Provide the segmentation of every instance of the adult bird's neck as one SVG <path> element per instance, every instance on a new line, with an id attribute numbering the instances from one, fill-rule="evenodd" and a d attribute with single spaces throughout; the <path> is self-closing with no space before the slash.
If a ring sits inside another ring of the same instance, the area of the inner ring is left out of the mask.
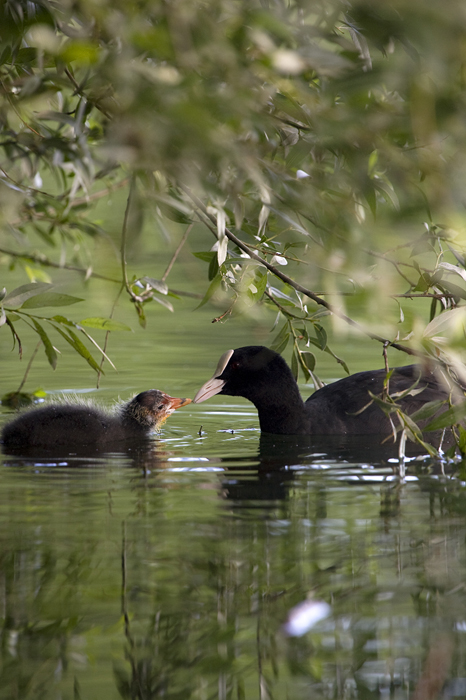
<path id="1" fill-rule="evenodd" d="M 305 406 L 296 383 L 290 372 L 285 381 L 280 382 L 276 385 L 271 384 L 251 398 L 258 411 L 261 430 L 265 432 L 279 434 L 309 434 L 309 421 L 306 415 Z"/>

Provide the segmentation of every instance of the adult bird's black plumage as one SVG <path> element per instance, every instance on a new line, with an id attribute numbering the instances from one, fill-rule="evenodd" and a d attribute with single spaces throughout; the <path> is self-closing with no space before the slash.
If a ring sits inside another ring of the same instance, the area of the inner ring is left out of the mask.
<path id="1" fill-rule="evenodd" d="M 392 432 L 390 421 L 375 401 L 371 403 L 370 392 L 376 396 L 382 393 L 386 376 L 385 370 L 366 371 L 355 374 L 319 389 L 304 402 L 290 368 L 279 354 L 262 346 L 247 346 L 233 350 L 229 350 L 221 357 L 214 375 L 196 394 L 193 403 L 199 403 L 217 394 L 245 397 L 255 405 L 258 411 L 261 430 L 269 433 L 297 435 L 386 435 Z M 409 395 L 399 401 L 400 408 L 409 416 L 430 401 L 448 400 L 450 393 L 447 383 L 439 380 L 434 372 L 412 365 L 395 369 L 390 378 L 390 395 L 413 389 Z"/>
<path id="2" fill-rule="evenodd" d="M 30 410 L 21 414 L 3 428 L 1 435 L 1 441 L 5 449 L 30 449 L 36 447 L 52 448 L 56 446 L 93 446 L 97 447 L 143 437 L 158 428 L 174 410 L 191 402 L 188 398 L 173 398 L 158 390 L 149 390 L 141 393 L 120 407 L 117 413 L 113 415 L 93 406 L 74 404 L 51 404 L 47 406 Z"/>

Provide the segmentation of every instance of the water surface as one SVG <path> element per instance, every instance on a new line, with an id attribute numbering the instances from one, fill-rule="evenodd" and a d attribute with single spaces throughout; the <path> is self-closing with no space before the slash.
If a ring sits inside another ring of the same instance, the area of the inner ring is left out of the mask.
<path id="1" fill-rule="evenodd" d="M 241 399 L 216 397 L 211 401 L 176 411 L 159 434 L 131 451 L 102 454 L 62 452 L 32 456 L 2 455 L 0 470 L 0 698 L 57 700 L 135 698 L 264 700 L 408 698 L 427 680 L 445 687 L 442 697 L 466 697 L 466 478 L 463 464 L 434 463 L 422 455 L 407 463 L 406 478 L 401 478 L 395 452 L 372 445 L 261 437 L 254 407 Z M 166 310 L 155 310 L 146 330 L 113 337 L 110 350 L 119 372 L 107 371 L 97 392 L 89 367 L 64 353 L 54 374 L 40 355 L 32 367 L 28 387 L 42 386 L 50 396 L 73 391 L 108 405 L 149 388 L 160 388 L 175 396 L 191 396 L 211 375 L 219 356 L 230 347 L 270 341 L 271 317 L 245 324 L 211 324 L 212 310 L 193 311 L 187 306 L 184 314 L 164 317 Z M 283 627 L 293 609 L 308 599 L 329 604 L 331 613 L 300 636 L 287 636 Z M 382 365 L 371 348 L 346 339 L 341 349 L 353 372 Z M 2 334 L 0 348 L 6 364 L 2 387 L 10 391 L 18 385 L 25 368 L 10 356 L 10 339 Z M 320 366 L 327 382 L 342 375 L 341 368 L 323 354 Z M 11 411 L 2 406 L 1 423 L 11 418 Z M 34 346 L 26 336 L 25 353 Z"/>
<path id="2" fill-rule="evenodd" d="M 2 633 L 0 697 L 35 698 L 408 698 L 425 671 L 426 655 L 439 644 L 446 659 L 446 697 L 464 697 L 466 616 L 465 489 L 460 467 L 446 467 L 421 459 L 410 461 L 405 480 L 399 479 L 396 461 L 360 459 L 343 446 L 341 457 L 295 440 L 261 439 L 253 407 L 225 398 L 175 412 L 161 434 L 132 452 L 103 455 L 61 455 L 27 459 L 4 455 L 0 488 L 0 590 Z M 282 628 L 290 609 L 309 598 L 329 603 L 332 613 L 300 637 L 288 637 Z"/>

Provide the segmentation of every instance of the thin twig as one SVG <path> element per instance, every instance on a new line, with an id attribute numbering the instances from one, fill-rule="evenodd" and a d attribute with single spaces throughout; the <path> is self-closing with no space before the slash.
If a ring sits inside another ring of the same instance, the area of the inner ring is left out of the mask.
<path id="1" fill-rule="evenodd" d="M 391 298 L 406 298 L 410 299 L 413 298 L 432 298 L 441 300 L 442 299 L 453 299 L 458 296 L 450 293 L 406 293 L 404 294 L 397 294 L 391 295 Z"/>
<path id="2" fill-rule="evenodd" d="M 30 370 L 34 359 L 41 345 L 42 345 L 42 341 L 40 340 L 37 345 L 32 354 L 27 366 L 25 373 L 21 382 L 17 390 L 17 393 L 20 393 L 27 379 Z"/>
<path id="3" fill-rule="evenodd" d="M 54 262 L 50 260 L 41 254 L 33 254 L 25 252 L 17 252 L 0 247 L 0 253 L 14 257 L 29 260 L 47 267 L 72 271 L 80 273 L 86 276 L 86 279 L 93 278 L 99 279 L 117 284 L 121 284 L 121 279 L 112 278 L 95 272 L 88 269 L 66 264 L 64 265 Z M 201 294 L 174 289 L 169 288 L 169 291 L 177 296 L 184 296 L 198 299 L 202 299 L 203 295 Z"/>
<path id="4" fill-rule="evenodd" d="M 91 201 L 98 200 L 107 195 L 125 186 L 129 183 L 130 179 L 128 176 L 120 181 L 103 189 L 88 195 L 74 199 L 70 204 L 71 208 L 85 204 Z M 61 198 L 63 198 L 63 194 Z"/>
<path id="5" fill-rule="evenodd" d="M 388 356 L 387 353 L 388 343 L 384 343 L 383 348 L 383 352 L 384 364 L 386 375 L 386 380 L 384 383 L 382 394 L 382 399 L 387 400 L 389 396 L 389 380 L 388 376 L 389 370 Z"/>
<path id="6" fill-rule="evenodd" d="M 22 258 L 49 267 L 78 272 L 90 277 L 90 276 L 107 281 L 117 283 L 121 283 L 121 280 L 113 278 L 93 272 L 89 273 L 89 269 L 79 267 L 70 265 L 57 263 L 50 260 L 41 254 L 33 254 L 26 252 L 17 252 L 4 248 L 0 248 L 0 253 L 17 258 Z"/>
<path id="7" fill-rule="evenodd" d="M 110 331 L 106 331 L 105 338 L 103 346 L 103 353 L 97 377 L 97 381 L 96 388 L 98 389 L 100 386 L 100 380 L 101 378 L 103 365 L 105 360 L 105 356 L 107 352 L 107 347 L 110 334 Z M 110 313 L 109 318 L 112 319 L 114 314 L 117 303 L 119 299 L 124 288 L 124 285 L 122 284 L 114 302 Z"/>
<path id="8" fill-rule="evenodd" d="M 135 179 L 133 175 L 131 181 L 125 211 L 122 230 L 121 253 L 122 276 L 125 287 L 132 299 L 134 295 L 130 287 L 127 275 L 126 248 L 127 228 L 129 216 L 129 213 L 135 185 Z"/>
<path id="9" fill-rule="evenodd" d="M 4 169 L 3 167 L 0 167 L 0 171 L 4 174 L 5 178 L 12 182 L 18 189 L 23 190 L 27 190 L 28 192 L 32 192 L 46 196 L 52 197 L 52 195 L 48 195 L 45 191 L 34 188 L 27 185 L 23 185 L 10 176 Z"/>
<path id="10" fill-rule="evenodd" d="M 164 282 L 171 270 L 183 246 L 186 241 L 188 236 L 192 229 L 194 224 L 191 223 L 187 228 L 167 267 L 161 279 Z"/>
<path id="11" fill-rule="evenodd" d="M 388 263 L 393 265 L 400 276 L 409 284 L 412 289 L 417 285 L 411 281 L 400 269 L 400 264 L 396 261 L 389 258 L 384 254 L 378 253 L 369 249 L 362 249 L 365 253 L 376 258 L 381 259 Z M 408 266 L 413 267 L 412 264 Z"/>
<path id="12" fill-rule="evenodd" d="M 404 262 L 398 262 L 387 257 L 387 254 L 383 253 L 379 253 L 368 248 L 362 248 L 362 252 L 363 252 L 370 256 L 384 260 L 394 266 L 400 276 L 413 288 L 416 286 L 400 269 L 401 266 L 405 266 L 417 271 L 413 264 Z M 340 240 L 345 241 L 344 237 L 340 234 L 325 227 L 308 214 L 301 212 L 297 212 L 297 217 L 301 216 L 311 223 L 314 227 L 334 236 Z M 400 245 L 387 252 L 393 252 L 397 250 L 415 245 L 416 241 Z M 281 202 L 286 205 L 287 203 L 285 198 L 280 196 L 277 192 L 274 196 Z M 431 272 L 425 268 L 420 268 L 422 271 Z M 275 212 L 280 215 L 279 211 Z"/>
<path id="13" fill-rule="evenodd" d="M 223 313 L 219 316 L 214 318 L 212 321 L 212 323 L 220 322 L 224 318 L 232 313 L 233 308 L 236 303 L 238 298 L 237 295 L 236 295 L 232 303 L 228 309 Z"/>

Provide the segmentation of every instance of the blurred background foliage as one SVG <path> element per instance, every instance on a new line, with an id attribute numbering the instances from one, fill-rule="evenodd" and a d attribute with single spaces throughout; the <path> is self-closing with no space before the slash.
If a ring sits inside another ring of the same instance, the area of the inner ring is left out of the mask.
<path id="1" fill-rule="evenodd" d="M 265 303 L 278 313 L 272 346 L 280 351 L 293 343 L 293 371 L 315 380 L 316 349 L 328 351 L 328 331 L 344 327 L 412 352 L 434 356 L 462 372 L 466 289 L 464 192 L 466 153 L 465 103 L 466 7 L 461 0 L 386 0 L 138 0 L 85 0 L 35 1 L 5 0 L 0 9 L 0 208 L 2 279 L 5 287 L 0 322 L 21 343 L 21 321 L 37 333 L 53 368 L 58 358 L 49 334 L 50 326 L 98 372 L 105 348 L 96 348 L 91 329 L 124 330 L 124 325 L 101 317 L 86 318 L 79 325 L 60 314 L 42 316 L 42 307 L 67 306 L 79 299 L 54 290 L 54 276 L 60 268 L 106 279 L 105 262 L 94 255 L 95 241 L 110 237 L 95 209 L 117 192 L 123 201 L 120 235 L 121 277 L 107 282 L 120 285 L 145 325 L 145 304 L 155 300 L 176 313 L 176 296 L 168 284 L 169 267 L 161 280 L 133 274 L 127 260 L 144 224 L 151 225 L 161 250 L 174 252 L 194 229 L 202 243 L 197 255 L 206 268 L 202 285 L 181 292 L 201 294 L 202 302 L 215 305 L 216 319 L 237 319 Z M 24 285 L 12 290 L 8 270 L 24 270 Z"/>

